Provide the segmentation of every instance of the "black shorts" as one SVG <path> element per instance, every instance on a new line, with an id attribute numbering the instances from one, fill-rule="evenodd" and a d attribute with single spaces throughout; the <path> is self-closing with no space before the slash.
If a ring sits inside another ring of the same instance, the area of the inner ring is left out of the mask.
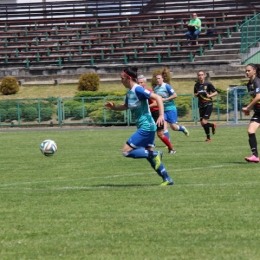
<path id="1" fill-rule="evenodd" d="M 252 117 L 250 121 L 251 122 L 258 122 L 256 123 L 260 124 L 260 112 L 255 112 Z"/>
<path id="2" fill-rule="evenodd" d="M 212 103 L 211 105 L 208 105 L 204 107 L 200 108 L 199 107 L 200 121 L 204 118 L 205 119 L 209 119 L 211 115 L 213 107 Z"/>
<path id="3" fill-rule="evenodd" d="M 159 110 L 155 110 L 157 111 L 152 112 L 152 116 L 155 122 L 156 124 L 156 122 L 159 117 Z M 157 130 L 163 130 L 164 129 L 164 125 L 160 125 L 159 127 L 157 124 Z"/>

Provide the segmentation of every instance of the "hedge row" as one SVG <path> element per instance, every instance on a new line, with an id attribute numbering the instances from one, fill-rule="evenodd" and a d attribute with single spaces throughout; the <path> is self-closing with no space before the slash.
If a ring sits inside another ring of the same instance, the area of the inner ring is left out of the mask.
<path id="1" fill-rule="evenodd" d="M 55 110 L 55 106 L 53 103 L 49 102 L 43 102 L 37 103 L 33 102 L 29 102 L 7 101 L 3 101 L 5 102 L 0 102 L 0 121 L 3 122 L 7 120 L 17 120 L 18 116 L 25 121 L 33 121 L 38 118 L 39 118 L 39 107 L 40 109 L 40 120 L 42 121 L 46 121 L 51 119 L 53 114 Z"/>
<path id="2" fill-rule="evenodd" d="M 88 118 L 88 120 L 95 123 L 99 123 L 104 121 L 104 114 L 108 122 L 123 122 L 124 120 L 125 113 L 121 111 L 116 111 L 104 110 L 103 105 L 106 99 L 115 103 L 122 104 L 126 93 L 125 91 L 121 92 L 116 91 L 108 92 L 79 91 L 75 96 L 74 99 L 63 99 L 62 102 L 63 119 L 71 118 L 73 120 L 80 120 L 84 118 Z M 57 98 L 51 98 L 48 100 L 42 100 L 38 102 L 32 101 L 0 101 L 0 120 L 3 122 L 7 120 L 17 120 L 19 112 L 20 119 L 26 121 L 33 121 L 40 117 L 40 121 L 46 121 L 51 119 L 54 115 L 58 113 Z M 179 117 L 185 117 L 191 112 L 192 100 L 191 95 L 187 96 L 180 96 L 175 100 Z M 219 106 L 220 107 L 214 106 L 214 112 L 218 110 L 221 113 L 226 113 L 226 107 L 227 99 L 226 92 L 218 89 L 219 95 L 218 94 Z M 243 105 L 248 103 L 248 95 L 243 96 L 241 92 L 242 97 L 239 105 L 243 106 Z M 232 98 L 230 95 L 229 105 L 232 109 Z M 215 98 L 213 102 L 217 102 Z"/>

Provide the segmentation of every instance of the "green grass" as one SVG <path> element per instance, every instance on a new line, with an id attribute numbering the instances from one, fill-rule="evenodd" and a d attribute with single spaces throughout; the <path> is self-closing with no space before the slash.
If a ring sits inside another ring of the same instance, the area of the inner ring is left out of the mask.
<path id="1" fill-rule="evenodd" d="M 244 156 L 251 155 L 245 126 L 219 127 L 212 143 L 204 143 L 205 137 L 201 127 L 190 128 L 190 138 L 185 137 L 181 132 L 171 132 L 171 138 L 177 152 L 174 156 L 167 154 L 163 144 L 156 138 L 157 148 L 165 152 L 163 160 L 166 167 L 175 181 L 175 186 L 160 187 L 160 179 L 144 159 L 135 160 L 121 156 L 121 148 L 135 128 L 95 128 L 76 130 L 66 129 L 38 130 L 23 130 L 1 131 L 0 170 L 0 259 L 121 259 L 248 259 L 260 259 L 260 222 L 259 197 L 260 183 L 259 164 L 249 164 L 244 161 Z M 39 150 L 40 142 L 47 138 L 55 140 L 58 146 L 58 152 L 51 158 L 43 156 Z"/>

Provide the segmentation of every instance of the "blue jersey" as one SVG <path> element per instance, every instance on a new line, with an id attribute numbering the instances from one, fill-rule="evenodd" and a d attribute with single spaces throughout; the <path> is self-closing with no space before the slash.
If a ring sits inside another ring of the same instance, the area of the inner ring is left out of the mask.
<path id="1" fill-rule="evenodd" d="M 154 92 L 158 95 L 159 95 L 163 98 L 167 98 L 173 95 L 175 92 L 169 84 L 165 83 L 164 83 L 160 86 L 157 85 L 154 89 Z M 164 111 L 175 110 L 176 110 L 176 106 L 174 100 L 172 99 L 173 100 L 168 100 L 163 102 L 164 104 Z"/>
<path id="2" fill-rule="evenodd" d="M 153 118 L 152 118 L 149 107 L 148 100 L 149 99 L 152 92 L 151 92 L 136 84 L 127 92 L 126 96 L 125 103 L 134 115 L 136 125 L 138 129 L 141 129 L 147 131 L 156 131 L 157 128 Z"/>

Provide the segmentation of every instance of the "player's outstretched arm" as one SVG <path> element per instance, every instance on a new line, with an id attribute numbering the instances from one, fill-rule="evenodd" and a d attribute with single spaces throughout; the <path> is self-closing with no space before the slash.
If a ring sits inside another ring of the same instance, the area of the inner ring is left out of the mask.
<path id="1" fill-rule="evenodd" d="M 115 105 L 115 104 L 114 102 L 106 101 L 106 104 L 105 102 L 104 107 L 111 110 L 115 110 L 120 111 L 127 110 L 128 108 L 125 104 L 121 105 Z"/>

